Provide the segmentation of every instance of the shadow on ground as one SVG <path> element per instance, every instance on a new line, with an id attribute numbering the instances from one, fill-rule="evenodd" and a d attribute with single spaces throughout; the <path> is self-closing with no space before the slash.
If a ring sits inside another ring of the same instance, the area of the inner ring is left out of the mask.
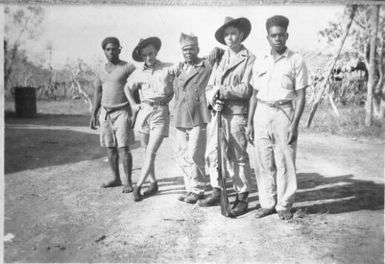
<path id="1" fill-rule="evenodd" d="M 33 169 L 65 164 L 100 158 L 106 155 L 104 149 L 100 147 L 99 140 L 98 131 L 94 131 L 88 128 L 89 116 L 85 115 L 65 115 L 39 114 L 36 118 L 22 119 L 16 118 L 14 113 L 6 113 L 5 120 L 5 157 L 5 173 L 10 173 L 29 169 Z M 135 143 L 135 148 L 139 145 Z"/>
<path id="2" fill-rule="evenodd" d="M 345 175 L 333 177 L 326 177 L 316 173 L 298 173 L 298 191 L 295 198 L 296 203 L 306 202 L 310 205 L 296 206 L 297 209 L 301 209 L 305 211 L 309 214 L 322 213 L 328 213 L 335 214 L 363 210 L 378 210 L 384 208 L 384 184 L 379 184 L 372 181 L 369 181 L 353 179 L 353 175 Z"/>

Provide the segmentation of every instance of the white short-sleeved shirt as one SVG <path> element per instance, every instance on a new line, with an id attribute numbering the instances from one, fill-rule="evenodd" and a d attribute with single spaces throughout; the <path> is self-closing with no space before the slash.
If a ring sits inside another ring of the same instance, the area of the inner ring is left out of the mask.
<path id="1" fill-rule="evenodd" d="M 308 71 L 305 63 L 303 57 L 299 54 L 286 49 L 284 53 L 275 60 L 271 54 L 265 55 L 263 58 L 256 61 L 253 68 L 253 77 L 251 83 L 254 89 L 258 91 L 257 98 L 266 101 L 286 100 L 285 99 L 291 100 L 295 99 L 296 95 L 295 91 L 306 88 L 308 85 Z"/>

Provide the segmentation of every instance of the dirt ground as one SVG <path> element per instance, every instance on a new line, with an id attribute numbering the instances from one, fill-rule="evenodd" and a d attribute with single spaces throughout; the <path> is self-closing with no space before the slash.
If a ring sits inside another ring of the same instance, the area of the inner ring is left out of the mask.
<path id="1" fill-rule="evenodd" d="M 255 208 L 259 204 L 255 181 L 248 213 L 236 220 L 221 216 L 219 207 L 204 208 L 179 202 L 176 197 L 184 191 L 181 171 L 176 167 L 173 149 L 173 128 L 169 139 L 165 140 L 157 156 L 156 172 L 160 185 L 160 193 L 136 204 L 130 194 L 121 194 L 122 188 L 104 189 L 98 187 L 109 178 L 110 173 L 104 150 L 99 147 L 97 131 L 88 129 L 88 115 L 63 114 L 53 111 L 49 113 L 41 113 L 35 119 L 18 119 L 12 114 L 5 114 L 5 183 L 4 248 L 5 262 L 78 262 L 207 263 L 384 263 L 384 142 L 374 139 L 348 138 L 307 133 L 303 130 L 299 140 L 297 163 L 298 167 L 298 192 L 295 205 L 297 211 L 293 219 L 285 222 L 278 219 L 276 214 L 260 219 L 254 219 Z M 137 142 L 133 147 L 134 166 L 133 175 L 134 183 L 138 178 L 144 153 Z M 229 187 L 231 201 L 235 198 Z"/>

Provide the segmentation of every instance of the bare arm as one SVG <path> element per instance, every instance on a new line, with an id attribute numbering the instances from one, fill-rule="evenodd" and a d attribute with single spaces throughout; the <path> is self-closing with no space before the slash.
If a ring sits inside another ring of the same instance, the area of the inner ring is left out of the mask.
<path id="1" fill-rule="evenodd" d="M 248 141 L 252 144 L 253 144 L 254 138 L 254 125 L 253 123 L 255 111 L 257 104 L 257 100 L 256 96 L 258 92 L 258 91 L 253 89 L 252 95 L 249 102 L 249 109 L 247 125 L 246 134 Z"/>
<path id="2" fill-rule="evenodd" d="M 306 100 L 306 88 L 301 89 L 296 91 L 297 95 L 295 102 L 295 106 L 294 115 L 289 132 L 288 139 L 288 144 L 292 144 L 293 143 L 297 140 L 298 134 L 298 125 L 304 109 Z"/>
<path id="3" fill-rule="evenodd" d="M 98 121 L 97 116 L 99 110 L 101 106 L 102 92 L 102 87 L 101 83 L 97 82 L 96 87 L 94 94 L 94 101 L 93 106 L 90 123 L 90 128 L 95 130 L 98 125 Z"/>

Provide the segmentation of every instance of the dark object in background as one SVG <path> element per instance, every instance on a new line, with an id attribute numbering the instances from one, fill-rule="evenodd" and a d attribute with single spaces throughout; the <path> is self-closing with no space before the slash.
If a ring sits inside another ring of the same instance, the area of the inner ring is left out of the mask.
<path id="1" fill-rule="evenodd" d="M 32 87 L 15 87 L 11 89 L 15 99 L 15 105 L 16 113 L 17 117 L 22 118 L 27 118 L 36 117 L 37 113 L 36 102 L 36 89 Z"/>

